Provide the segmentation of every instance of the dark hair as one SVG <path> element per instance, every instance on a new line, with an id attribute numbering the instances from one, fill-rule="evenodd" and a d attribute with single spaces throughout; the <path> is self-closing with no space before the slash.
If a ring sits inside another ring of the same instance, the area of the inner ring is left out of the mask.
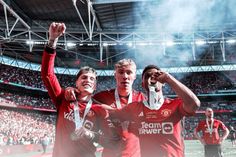
<path id="1" fill-rule="evenodd" d="M 95 77 L 97 77 L 97 74 L 95 69 L 91 67 L 87 66 L 83 66 L 85 67 L 81 67 L 79 72 L 78 72 L 76 76 L 76 81 L 83 73 L 87 72 L 91 72 L 95 74 Z"/>
<path id="2" fill-rule="evenodd" d="M 149 65 L 145 67 L 142 73 L 142 78 L 144 76 L 145 72 L 151 69 L 154 69 L 161 70 L 158 66 L 154 65 Z"/>

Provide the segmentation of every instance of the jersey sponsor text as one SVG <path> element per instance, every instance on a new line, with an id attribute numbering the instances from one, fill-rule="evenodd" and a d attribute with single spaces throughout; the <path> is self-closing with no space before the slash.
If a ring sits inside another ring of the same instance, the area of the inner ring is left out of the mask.
<path id="1" fill-rule="evenodd" d="M 147 134 L 173 134 L 174 127 L 173 129 L 173 123 L 171 122 L 155 123 L 153 123 L 141 122 L 141 128 L 139 128 L 139 133 L 140 135 Z"/>

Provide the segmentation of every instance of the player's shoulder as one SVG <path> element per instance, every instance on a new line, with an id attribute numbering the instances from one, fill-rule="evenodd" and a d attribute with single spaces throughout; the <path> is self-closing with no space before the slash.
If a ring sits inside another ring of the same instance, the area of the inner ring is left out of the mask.
<path id="1" fill-rule="evenodd" d="M 106 89 L 108 90 L 101 91 L 95 94 L 94 97 L 103 96 L 104 95 L 108 95 L 112 94 L 113 96 L 115 89 Z"/>
<path id="2" fill-rule="evenodd" d="M 93 99 L 97 100 L 97 101 L 105 103 L 104 102 L 103 100 L 106 98 L 110 98 L 114 97 L 114 89 L 110 89 L 102 91 L 101 91 L 93 95 Z"/>
<path id="3" fill-rule="evenodd" d="M 135 90 L 132 90 L 132 96 L 136 99 L 138 100 L 136 101 L 139 101 L 147 99 L 145 94 L 143 92 Z"/>
<path id="4" fill-rule="evenodd" d="M 206 123 L 206 121 L 204 120 L 199 120 L 198 123 L 198 125 L 205 125 Z"/>
<path id="5" fill-rule="evenodd" d="M 164 101 L 168 106 L 168 104 L 171 105 L 174 103 L 177 104 L 181 104 L 183 102 L 182 99 L 177 97 L 178 98 L 173 98 L 165 97 L 164 100 L 166 101 Z"/>
<path id="6" fill-rule="evenodd" d="M 102 115 L 106 114 L 106 112 L 103 106 L 105 104 L 93 103 L 93 106 L 92 104 L 91 110 L 92 110 L 97 114 L 101 115 L 102 113 Z"/>
<path id="7" fill-rule="evenodd" d="M 215 122 L 218 123 L 224 123 L 222 121 L 218 119 L 214 119 Z"/>
<path id="8" fill-rule="evenodd" d="M 130 108 L 132 111 L 132 112 L 136 110 L 143 110 L 144 105 L 143 101 L 135 101 L 131 103 L 127 106 L 126 107 L 126 108 Z"/>

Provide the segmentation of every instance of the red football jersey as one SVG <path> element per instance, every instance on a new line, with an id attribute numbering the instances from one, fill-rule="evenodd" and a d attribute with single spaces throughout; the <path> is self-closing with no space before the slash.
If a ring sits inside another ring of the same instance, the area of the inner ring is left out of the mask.
<path id="1" fill-rule="evenodd" d="M 184 156 L 184 146 L 182 134 L 182 126 L 181 121 L 184 116 L 192 115 L 184 111 L 183 107 L 183 103 L 181 99 L 177 98 L 178 99 L 168 99 L 166 98 L 162 107 L 158 110 L 151 110 L 145 106 L 143 102 L 135 102 L 124 108 L 120 110 L 111 113 L 111 116 L 121 119 L 121 121 L 128 119 L 134 121 L 136 131 L 139 136 L 141 152 L 141 157 L 154 157 L 158 156 L 163 157 L 171 157 L 175 156 L 182 157 Z"/>
<path id="2" fill-rule="evenodd" d="M 226 126 L 219 120 L 214 119 L 213 127 L 212 132 L 211 134 L 210 132 L 207 125 L 206 120 L 204 120 L 200 121 L 196 129 L 197 133 L 198 132 L 202 131 L 202 135 L 204 140 L 206 143 L 207 144 L 211 145 L 212 144 L 220 144 L 219 138 L 220 140 L 219 131 L 220 129 L 225 130 L 226 130 Z M 209 124 L 211 124 L 211 121 L 209 121 Z"/>
<path id="3" fill-rule="evenodd" d="M 54 64 L 55 54 L 49 54 L 45 51 L 43 54 L 42 64 L 41 71 L 43 80 L 50 96 L 57 109 L 57 113 L 56 134 L 54 147 L 53 152 L 53 157 L 95 157 L 96 148 L 91 140 L 85 139 L 80 140 L 76 141 L 71 140 L 70 135 L 74 132 L 75 128 L 74 111 L 74 103 L 69 103 L 71 102 L 65 100 L 64 95 L 64 91 L 61 87 L 55 74 L 54 73 Z M 84 121 L 83 126 L 91 131 L 98 132 L 101 121 L 103 121 L 106 115 L 106 113 L 100 106 L 93 103 L 89 111 L 86 116 Z M 79 103 L 79 112 L 82 119 L 84 113 L 85 107 L 88 103 Z"/>
<path id="4" fill-rule="evenodd" d="M 113 119 L 113 125 L 115 122 L 115 131 L 124 139 L 118 144 L 116 144 L 116 148 L 109 148 L 109 146 L 104 146 L 104 149 L 102 155 L 104 157 L 140 157 L 140 153 L 139 138 L 134 133 L 133 127 L 133 123 L 131 121 L 129 124 L 128 132 L 123 131 L 121 125 L 120 121 L 115 121 L 117 120 Z M 95 99 L 100 102 L 108 105 L 114 108 L 117 108 L 117 106 L 115 98 L 115 89 L 110 89 L 112 90 L 103 91 L 94 95 L 94 99 Z M 132 93 L 132 102 L 141 101 L 145 99 L 145 96 L 140 92 L 133 90 Z M 114 136 L 114 133 L 111 133 L 107 125 L 105 123 L 103 126 L 103 130 L 104 134 L 108 136 Z M 126 106 L 127 106 L 128 100 L 127 102 L 127 98 L 123 98 L 121 97 L 120 99 L 120 103 L 122 108 Z"/>

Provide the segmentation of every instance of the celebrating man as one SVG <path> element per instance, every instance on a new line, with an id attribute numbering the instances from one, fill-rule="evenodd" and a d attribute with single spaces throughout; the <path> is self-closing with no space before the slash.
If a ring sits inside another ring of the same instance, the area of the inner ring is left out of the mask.
<path id="1" fill-rule="evenodd" d="M 75 82 L 77 91 L 75 99 L 73 102 L 65 100 L 64 95 L 65 91 L 66 90 L 62 89 L 54 72 L 54 62 L 56 54 L 56 45 L 59 37 L 64 33 L 66 28 L 64 23 L 57 23 L 53 22 L 50 26 L 49 31 L 49 40 L 46 46 L 43 54 L 41 71 L 42 79 L 54 104 L 55 104 L 57 111 L 56 135 L 53 153 L 53 157 L 95 157 L 96 148 L 93 143 L 96 138 L 96 132 L 98 134 L 100 121 L 103 121 L 106 116 L 106 112 L 101 107 L 101 105 L 97 106 L 91 98 L 94 91 L 96 87 L 96 72 L 93 68 L 89 67 L 82 67 L 78 73 L 76 77 L 76 82 Z"/>
<path id="2" fill-rule="evenodd" d="M 200 105 L 200 102 L 194 93 L 171 75 L 163 71 L 158 67 L 154 65 L 149 65 L 143 70 L 142 77 L 142 86 L 146 91 L 149 99 L 139 102 L 134 102 L 125 107 L 121 109 L 109 111 L 112 118 L 117 118 L 122 121 L 129 120 L 133 122 L 134 129 L 139 137 L 140 142 L 141 156 L 144 157 L 154 157 L 158 156 L 163 157 L 174 157 L 172 156 L 183 157 L 184 155 L 184 146 L 183 142 L 181 121 L 184 116 L 189 116 L 193 115 Z M 176 93 L 179 98 L 173 99 L 168 98 L 164 98 L 162 91 L 162 87 L 164 83 L 167 83 Z"/>

